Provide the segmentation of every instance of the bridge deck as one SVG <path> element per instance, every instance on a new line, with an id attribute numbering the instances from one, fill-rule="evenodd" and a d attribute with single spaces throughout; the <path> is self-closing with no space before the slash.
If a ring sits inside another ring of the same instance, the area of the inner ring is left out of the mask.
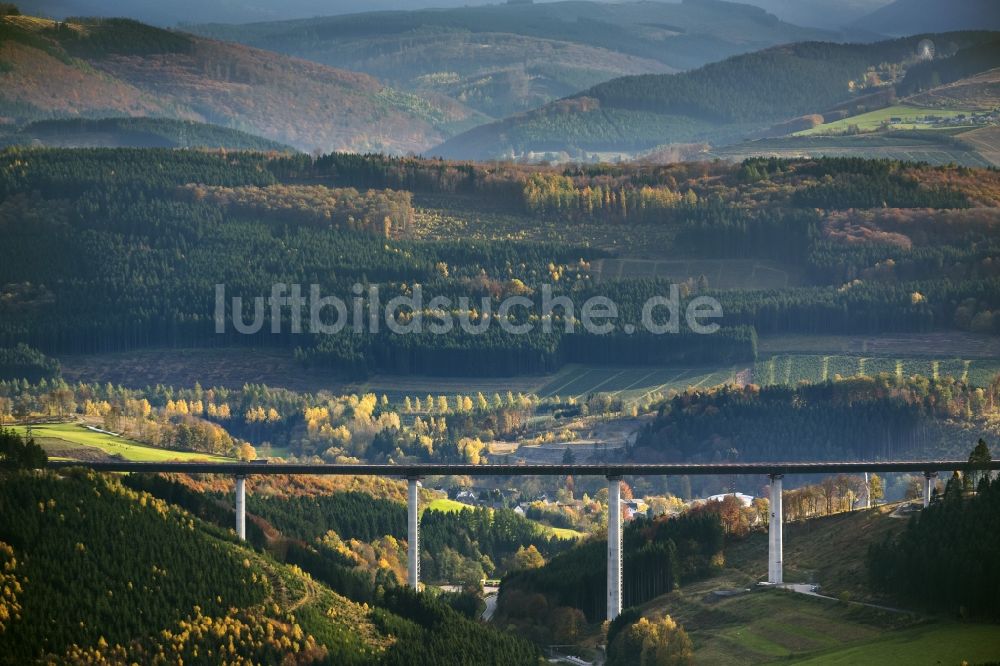
<path id="1" fill-rule="evenodd" d="M 906 472 L 931 473 L 970 469 L 974 467 L 964 460 L 912 461 L 784 462 L 689 464 L 653 464 L 631 463 L 597 464 L 492 464 L 482 465 L 460 464 L 338 464 L 219 462 L 50 461 L 48 467 L 57 469 L 80 467 L 106 472 L 171 472 L 197 474 L 262 475 L 297 474 L 322 475 L 361 475 L 403 477 L 420 477 L 446 475 L 487 476 L 620 476 L 743 475 L 864 473 L 869 472 Z M 1000 470 L 1000 461 L 991 461 L 989 470 Z"/>

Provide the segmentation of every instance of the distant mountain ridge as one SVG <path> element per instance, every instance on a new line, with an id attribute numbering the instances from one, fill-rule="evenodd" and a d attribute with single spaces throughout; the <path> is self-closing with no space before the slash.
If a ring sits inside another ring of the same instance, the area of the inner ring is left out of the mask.
<path id="1" fill-rule="evenodd" d="M 751 136 L 774 124 L 807 114 L 817 114 L 874 91 L 892 92 L 885 82 L 900 72 L 900 63 L 919 63 L 917 48 L 924 35 L 869 44 L 796 43 L 738 56 L 682 74 L 624 77 L 603 83 L 573 97 L 554 102 L 540 109 L 476 128 L 452 138 L 428 153 L 450 158 L 471 159 L 529 157 L 534 153 L 563 152 L 576 159 L 583 153 L 615 153 L 644 151 L 659 145 L 701 142 L 723 145 Z M 999 38 L 996 32 L 932 34 L 942 55 Z"/>
<path id="2" fill-rule="evenodd" d="M 1000 4 L 995 0 L 896 0 L 857 20 L 854 25 L 869 30 L 888 35 L 907 35 L 932 32 L 943 32 L 967 30 L 1000 30 Z"/>
<path id="3" fill-rule="evenodd" d="M 785 21 L 798 25 L 828 29 L 840 28 L 851 24 L 881 7 L 888 4 L 893 0 L 838 0 L 834 3 L 827 0 L 747 0 L 749 4 L 757 6 Z"/>
<path id="4" fill-rule="evenodd" d="M 495 118 L 526 111 L 622 75 L 673 72 L 697 67 L 726 57 L 782 43 L 821 39 L 837 39 L 839 34 L 787 24 L 757 7 L 718 0 L 684 0 L 680 2 L 599 2 L 570 0 L 539 4 L 495 4 L 490 6 L 365 13 L 300 20 L 242 25 L 215 24 L 186 26 L 193 32 L 213 38 L 234 41 L 372 75 L 408 92 L 445 95 Z"/>
<path id="5" fill-rule="evenodd" d="M 18 4 L 27 13 L 61 19 L 77 16 L 112 17 L 127 16 L 145 22 L 165 27 L 174 26 L 184 22 L 220 22 L 243 23 L 356 13 L 359 9 L 357 0 L 285 0 L 281 2 L 256 2 L 252 0 L 173 0 L 167 3 L 160 0 L 19 0 Z M 365 0 L 363 9 L 367 11 L 408 9 L 412 7 L 412 0 Z M 487 4 L 496 0 L 426 0 L 422 6 L 442 7 Z"/>
<path id="6" fill-rule="evenodd" d="M 402 153 L 427 149 L 459 129 L 479 123 L 478 115 L 454 100 L 422 98 L 390 88 L 368 75 L 346 71 L 253 48 L 157 28 L 126 19 L 88 19 L 60 22 L 26 16 L 0 16 L 0 116 L 8 125 L 64 117 L 151 116 L 210 123 L 250 133 L 304 150 L 345 150 Z"/>

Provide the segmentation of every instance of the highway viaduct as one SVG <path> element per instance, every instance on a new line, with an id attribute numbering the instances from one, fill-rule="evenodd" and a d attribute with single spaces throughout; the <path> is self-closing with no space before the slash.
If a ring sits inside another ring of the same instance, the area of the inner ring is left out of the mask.
<path id="1" fill-rule="evenodd" d="M 236 531 L 241 539 L 245 539 L 245 480 L 248 475 L 331 475 L 396 477 L 408 480 L 408 583 L 415 588 L 419 586 L 419 489 L 421 479 L 430 476 L 454 475 L 477 476 L 604 476 L 608 483 L 608 541 L 607 618 L 614 619 L 622 611 L 622 559 L 621 479 L 626 476 L 735 475 L 766 476 L 770 479 L 770 500 L 768 582 L 775 585 L 783 583 L 782 502 L 782 479 L 788 474 L 862 474 L 868 472 L 920 473 L 924 476 L 923 506 L 930 502 L 932 484 L 939 473 L 972 470 L 1000 470 L 1000 461 L 993 461 L 984 467 L 964 461 L 930 461 L 804 462 L 771 463 L 654 464 L 632 463 L 608 464 L 323 464 L 252 462 L 167 462 L 155 463 L 118 461 L 96 462 L 50 461 L 49 468 L 82 467 L 102 472 L 213 474 L 229 475 L 235 477 Z"/>

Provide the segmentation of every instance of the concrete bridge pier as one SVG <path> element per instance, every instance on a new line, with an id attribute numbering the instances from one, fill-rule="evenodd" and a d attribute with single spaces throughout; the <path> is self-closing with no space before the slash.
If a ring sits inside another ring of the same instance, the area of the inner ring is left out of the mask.
<path id="1" fill-rule="evenodd" d="M 770 474 L 770 506 L 769 529 L 768 574 L 768 582 L 772 584 L 783 584 L 783 533 L 782 482 L 783 474 Z"/>
<path id="2" fill-rule="evenodd" d="M 613 620 L 621 613 L 622 607 L 622 520 L 621 497 L 621 476 L 608 476 L 608 551 L 607 574 L 607 620 Z"/>
<path id="3" fill-rule="evenodd" d="M 924 472 L 923 499 L 923 507 L 925 508 L 929 506 L 930 501 L 937 474 L 936 472 Z"/>
<path id="4" fill-rule="evenodd" d="M 417 476 L 407 477 L 408 487 L 408 585 L 414 589 L 419 589 L 419 492 L 421 477 Z"/>
<path id="5" fill-rule="evenodd" d="M 241 540 L 246 540 L 246 527 L 245 510 L 246 502 L 245 485 L 246 477 L 238 474 L 235 478 L 235 499 L 236 521 L 236 532 Z"/>

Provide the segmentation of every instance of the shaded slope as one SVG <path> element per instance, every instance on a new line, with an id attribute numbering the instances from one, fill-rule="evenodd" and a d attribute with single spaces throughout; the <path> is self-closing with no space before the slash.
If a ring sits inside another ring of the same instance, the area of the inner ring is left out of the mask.
<path id="1" fill-rule="evenodd" d="M 878 9 L 857 21 L 854 25 L 871 31 L 889 35 L 908 35 L 929 32 L 938 32 L 964 30 L 1000 30 L 1000 8 L 994 0 L 895 0 L 894 2 Z"/>
<path id="2" fill-rule="evenodd" d="M 656 2 L 601 3 L 573 1 L 534 4 L 507 4 L 446 10 L 423 10 L 408 12 L 379 12 L 296 21 L 239 25 L 203 25 L 190 28 L 200 34 L 240 42 L 378 76 L 393 85 L 413 91 L 444 93 L 496 118 L 523 111 L 620 75 L 669 72 L 694 67 L 732 55 L 780 43 L 809 39 L 831 38 L 833 34 L 783 23 L 758 8 L 715 0 L 686 0 L 682 3 Z"/>
<path id="3" fill-rule="evenodd" d="M 576 97 L 560 100 L 535 111 L 477 128 L 453 138 L 430 152 L 448 157 L 471 158 L 524 155 L 532 152 L 563 151 L 577 157 L 580 151 L 636 151 L 663 144 L 702 141 L 723 144 L 753 134 L 777 122 L 830 108 L 873 90 L 887 90 L 885 78 L 915 62 L 918 37 L 862 45 L 807 42 L 778 47 L 735 57 L 682 74 L 623 77 L 594 87 Z M 997 38 L 995 33 L 954 33 L 936 37 L 953 50 Z"/>
<path id="4" fill-rule="evenodd" d="M 419 150 L 448 136 L 450 124 L 470 120 L 469 110 L 448 99 L 440 104 L 390 89 L 371 77 L 246 47 L 157 29 L 131 21 L 115 20 L 59 23 L 28 17 L 5 17 L 0 28 L 0 115 L 19 121 L 71 116 L 160 116 L 211 123 L 256 134 L 303 149 L 382 150 L 392 152 Z"/>
<path id="5" fill-rule="evenodd" d="M 0 144 L 57 147 L 124 147 L 147 148 L 221 148 L 237 150 L 292 151 L 290 146 L 240 131 L 199 122 L 145 117 L 126 118 L 86 119 L 82 118 L 33 122 L 9 135 L 0 135 Z"/>

